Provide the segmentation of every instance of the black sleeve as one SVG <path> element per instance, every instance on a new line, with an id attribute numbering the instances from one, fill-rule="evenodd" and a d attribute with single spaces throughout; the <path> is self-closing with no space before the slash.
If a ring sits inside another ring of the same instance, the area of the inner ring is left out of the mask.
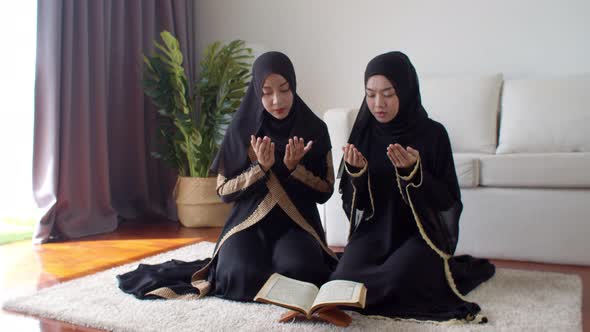
<path id="1" fill-rule="evenodd" d="M 447 255 L 453 255 L 458 241 L 459 219 L 463 208 L 460 196 L 460 192 L 453 159 L 450 142 L 446 130 L 441 126 L 442 132 L 435 146 L 434 161 L 431 165 L 424 165 L 420 158 L 411 173 L 406 176 L 401 175 L 399 170 L 396 170 L 399 189 L 402 196 L 411 209 L 419 227 L 423 233 L 439 251 Z"/>
<path id="2" fill-rule="evenodd" d="M 341 190 L 343 206 L 344 211 L 350 221 L 349 238 L 361 222 L 370 220 L 374 214 L 374 205 L 371 190 L 371 178 L 368 163 L 361 169 L 356 168 L 343 162 L 344 170 L 341 180 Z"/>
<path id="3" fill-rule="evenodd" d="M 367 209 L 372 210 L 372 200 L 370 190 L 370 172 L 368 168 L 368 162 L 365 167 L 361 169 L 350 165 L 345 163 L 345 170 L 355 191 L 355 203 L 356 209 L 366 211 Z"/>

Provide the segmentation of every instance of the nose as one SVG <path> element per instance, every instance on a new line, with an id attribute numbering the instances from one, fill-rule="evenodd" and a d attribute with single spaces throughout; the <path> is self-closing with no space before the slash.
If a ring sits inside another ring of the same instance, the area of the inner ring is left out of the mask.
<path id="1" fill-rule="evenodd" d="M 380 94 L 376 94 L 375 99 L 375 106 L 378 107 L 383 107 L 384 105 L 384 99 Z"/>
<path id="2" fill-rule="evenodd" d="M 278 105 L 279 103 L 279 95 L 278 93 L 274 93 L 273 96 L 273 100 L 272 98 L 273 105 Z"/>

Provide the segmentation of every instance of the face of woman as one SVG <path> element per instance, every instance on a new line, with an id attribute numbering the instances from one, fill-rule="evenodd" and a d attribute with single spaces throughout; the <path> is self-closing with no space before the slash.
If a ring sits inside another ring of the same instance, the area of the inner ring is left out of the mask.
<path id="1" fill-rule="evenodd" d="M 370 111 L 377 121 L 381 123 L 387 123 L 393 120 L 399 111 L 399 100 L 392 83 L 383 75 L 375 75 L 370 77 L 366 84 L 366 101 Z"/>
<path id="2" fill-rule="evenodd" d="M 291 110 L 293 103 L 293 94 L 288 82 L 283 76 L 273 73 L 268 76 L 265 80 L 262 87 L 262 95 L 261 99 L 265 110 L 275 118 L 280 120 L 286 118 Z"/>

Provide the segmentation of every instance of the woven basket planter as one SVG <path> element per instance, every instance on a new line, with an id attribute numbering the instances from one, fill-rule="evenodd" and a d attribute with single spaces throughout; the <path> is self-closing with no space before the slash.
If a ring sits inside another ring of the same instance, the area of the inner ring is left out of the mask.
<path id="1" fill-rule="evenodd" d="M 184 227 L 222 227 L 226 221 L 231 211 L 232 205 L 223 203 L 216 193 L 216 177 L 203 178 L 193 177 L 178 177 L 174 192 L 174 196 L 177 206 L 179 220 Z"/>

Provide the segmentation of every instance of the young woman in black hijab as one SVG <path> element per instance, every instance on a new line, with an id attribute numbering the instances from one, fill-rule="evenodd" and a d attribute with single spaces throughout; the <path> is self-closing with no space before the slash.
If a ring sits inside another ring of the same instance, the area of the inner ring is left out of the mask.
<path id="1" fill-rule="evenodd" d="M 450 142 L 444 126 L 430 119 L 422 105 L 416 71 L 406 55 L 398 51 L 380 55 L 370 61 L 365 72 L 366 95 L 354 124 L 348 143 L 343 149 L 344 155 L 340 170 L 343 207 L 350 220 L 349 242 L 331 279 L 344 279 L 363 282 L 367 288 L 367 301 L 364 313 L 392 317 L 434 321 L 467 321 L 486 322 L 486 318 L 479 314 L 480 306 L 467 300 L 462 296 L 493 275 L 495 267 L 487 261 L 475 259 L 469 256 L 453 257 L 458 240 L 459 222 L 462 206 L 459 187 L 454 165 Z"/>
<path id="2" fill-rule="evenodd" d="M 173 261 L 155 266 L 142 265 L 137 270 L 118 276 L 120 288 L 140 298 L 156 298 L 201 297 L 207 294 L 240 301 L 251 301 L 273 272 L 320 285 L 327 281 L 337 262 L 335 254 L 327 247 L 316 203 L 326 202 L 333 193 L 334 176 L 330 141 L 325 123 L 314 114 L 297 94 L 294 68 L 288 57 L 280 52 L 269 52 L 258 57 L 253 66 L 253 75 L 245 96 L 229 127 L 219 152 L 211 167 L 212 172 L 218 174 L 217 192 L 225 202 L 234 202 L 232 212 L 223 229 L 211 259 L 192 262 Z"/>

